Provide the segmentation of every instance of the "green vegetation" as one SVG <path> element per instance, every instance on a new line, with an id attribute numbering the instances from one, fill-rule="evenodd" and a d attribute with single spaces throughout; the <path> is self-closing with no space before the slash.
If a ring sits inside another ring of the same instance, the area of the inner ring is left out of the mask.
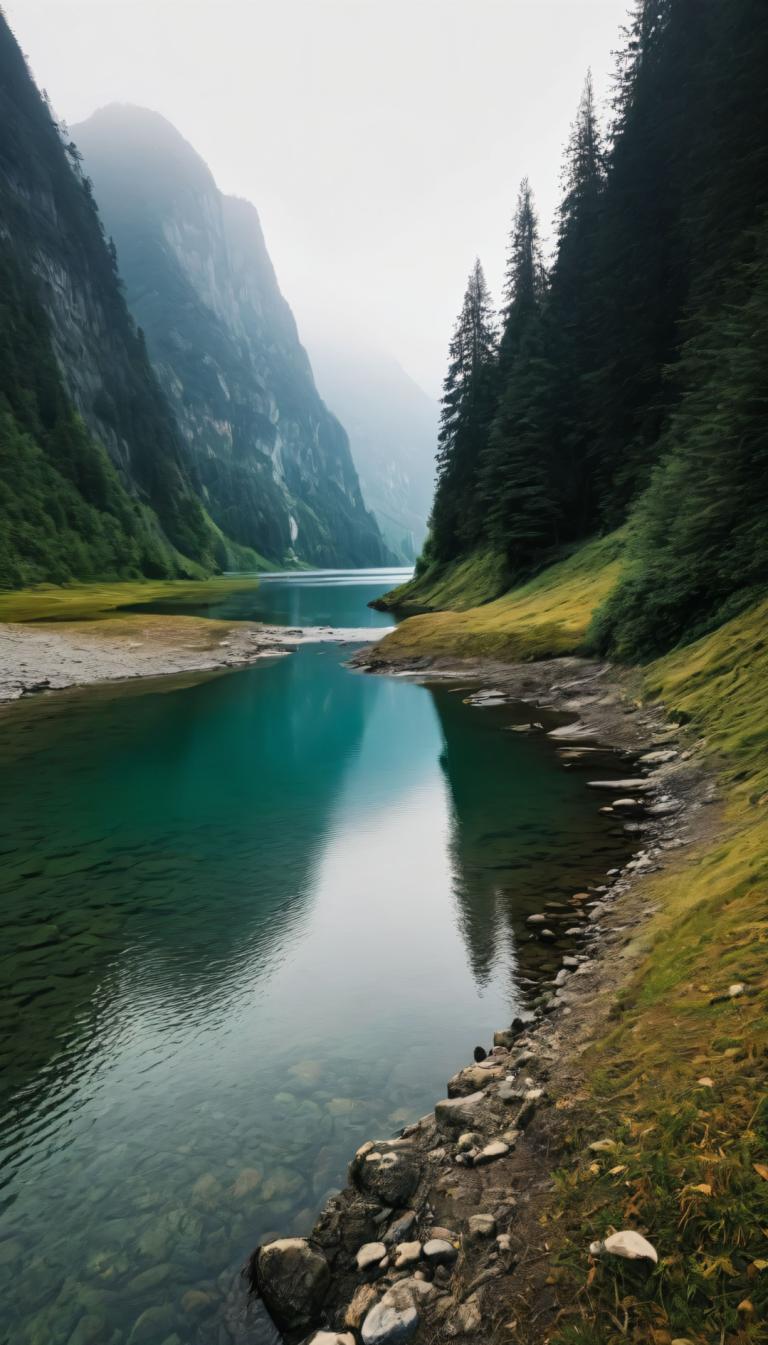
<path id="1" fill-rule="evenodd" d="M 440 593 L 440 572 L 475 574 L 475 552 L 501 557 L 511 584 L 536 573 L 564 549 L 630 520 L 628 557 L 619 585 L 596 620 L 590 637 L 601 651 L 645 660 L 714 628 L 761 597 L 768 583 L 765 361 L 768 351 L 768 28 L 758 0 L 727 0 L 708 6 L 693 0 L 637 0 L 618 63 L 612 121 L 606 140 L 601 134 L 588 77 L 567 147 L 555 252 L 549 271 L 543 266 L 531 190 L 523 181 L 513 224 L 500 333 L 497 338 L 479 263 L 473 271 L 451 344 L 444 394 L 437 485 L 430 535 L 422 560 L 432 592 Z M 424 599 L 423 578 L 395 595 L 406 611 Z M 462 600 L 450 582 L 445 600 L 458 607 Z"/>
<path id="2" fill-rule="evenodd" d="M 766 955 L 768 936 L 768 652 L 763 638 L 768 607 L 765 601 L 712 634 L 648 667 L 642 683 L 645 695 L 664 704 L 697 737 L 704 735 L 707 752 L 729 790 L 730 807 L 717 836 L 671 870 L 648 879 L 647 894 L 660 911 L 644 934 L 639 963 L 615 1005 L 612 1028 L 584 1057 L 587 1093 L 573 1100 L 569 1120 L 573 1162 L 563 1165 L 548 1234 L 556 1249 L 558 1290 L 563 1310 L 554 1339 L 573 1345 L 614 1345 L 629 1341 L 753 1342 L 763 1340 L 768 1310 L 768 1087 L 768 1033 Z M 652 1240 L 660 1256 L 658 1269 L 605 1257 L 587 1275 L 586 1245 L 612 1227 L 637 1227 Z M 595 1154 L 585 1146 L 605 1136 L 618 1142 L 610 1152 Z M 747 992 L 728 999 L 729 985 L 742 982 Z"/>
<path id="3" fill-rule="evenodd" d="M 114 246 L 107 242 L 74 145 L 66 143 L 34 84 L 10 29 L 0 16 L 0 318 L 0 585 L 24 584 L 37 579 L 65 580 L 71 577 L 201 574 L 221 563 L 221 549 L 210 530 L 183 464 L 181 439 L 151 369 L 142 337 L 129 317 L 118 279 Z"/>
<path id="4" fill-rule="evenodd" d="M 231 594 L 256 587 L 259 581 L 251 577 L 217 577 L 198 581 L 141 581 L 109 583 L 73 583 L 66 586 L 43 585 L 0 593 L 0 622 L 97 620 L 136 604 L 172 600 L 174 604 L 205 605 L 224 599 Z"/>
<path id="5" fill-rule="evenodd" d="M 438 612 L 407 618 L 376 646 L 385 660 L 404 660 L 425 655 L 472 657 L 489 656 L 518 661 L 583 651 L 594 611 L 612 590 L 619 576 L 624 545 L 623 530 L 590 543 L 530 581 L 497 599 L 465 610 Z M 471 560 L 449 573 L 445 584 L 482 583 L 496 572 L 491 558 L 487 567 L 474 571 Z M 408 587 L 418 594 L 417 585 Z M 430 595 L 440 593 L 436 587 Z"/>
<path id="6" fill-rule="evenodd" d="M 52 350 L 46 317 L 7 251 L 0 259 L 0 516 L 4 524 L 0 538 L 0 589 L 43 580 L 66 582 L 74 577 L 91 578 L 109 575 L 130 578 L 142 575 L 158 577 L 184 573 L 180 561 L 147 512 L 127 494 L 101 445 L 90 435 L 65 394 Z"/>

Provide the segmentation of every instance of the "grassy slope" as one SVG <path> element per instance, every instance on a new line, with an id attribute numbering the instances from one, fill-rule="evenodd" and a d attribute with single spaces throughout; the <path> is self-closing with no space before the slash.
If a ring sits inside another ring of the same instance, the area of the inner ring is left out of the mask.
<path id="1" fill-rule="evenodd" d="M 421 575 L 397 587 L 376 603 L 381 610 L 392 610 L 400 613 L 433 611 L 448 608 L 459 611 L 496 599 L 507 587 L 503 557 L 491 551 L 478 553 L 447 568 L 432 567 Z"/>
<path id="2" fill-rule="evenodd" d="M 251 577 L 219 578 L 199 581 L 143 581 L 70 584 L 66 586 L 42 585 L 27 589 L 0 591 L 0 621 L 66 620 L 71 621 L 98 619 L 122 607 L 139 603 L 167 600 L 193 605 L 225 598 L 230 593 L 257 586 L 258 580 Z"/>
<path id="3" fill-rule="evenodd" d="M 607 595 L 618 578 L 624 539 L 620 531 L 585 546 L 567 559 L 549 568 L 529 583 L 484 605 L 411 617 L 404 621 L 377 647 L 383 658 L 406 659 L 426 654 L 495 657 L 517 660 L 538 658 L 571 652 L 583 643 L 594 609 Z M 458 568 L 451 576 L 451 587 L 462 579 Z M 435 587 L 431 591 L 434 598 L 438 591 Z"/>
<path id="4" fill-rule="evenodd" d="M 583 1345 L 623 1341 L 751 1342 L 768 1338 L 768 1165 L 768 1124 L 768 1013 L 766 1008 L 768 931 L 768 651 L 763 634 L 768 614 L 767 601 L 703 639 L 647 667 L 642 680 L 645 697 L 664 702 L 674 718 L 687 722 L 727 789 L 726 819 L 716 838 L 671 870 L 649 879 L 648 893 L 659 909 L 643 940 L 639 965 L 613 1012 L 614 1029 L 584 1058 L 591 1086 L 572 1116 L 573 1164 L 562 1172 L 559 1203 L 551 1233 L 559 1251 L 564 1316 L 558 1339 Z M 608 1257 L 588 1275 L 586 1248 L 591 1238 L 604 1236 L 610 1227 L 637 1227 L 651 1238 L 660 1253 L 660 1266 L 650 1276 L 642 1266 Z M 723 1003 L 710 1003 L 734 982 L 745 982 L 749 993 Z M 586 1143 L 606 1136 L 619 1142 L 608 1155 L 586 1152 Z"/>
<path id="5" fill-rule="evenodd" d="M 587 1089 L 567 1114 L 572 1147 L 558 1179 L 559 1194 L 546 1226 L 563 1313 L 550 1339 L 572 1345 L 616 1345 L 620 1342 L 735 1344 L 768 1340 L 768 977 L 768 642 L 766 601 L 704 638 L 634 673 L 642 698 L 662 702 L 706 755 L 724 787 L 727 808 L 713 839 L 646 882 L 657 912 L 641 938 L 636 969 L 612 1011 L 611 1029 L 585 1056 Z M 410 618 L 381 646 L 386 657 L 431 654 L 494 655 L 517 659 L 572 652 L 583 646 L 594 610 L 619 575 L 621 538 L 618 534 L 588 546 L 531 583 L 482 608 Z M 648 1264 L 603 1257 L 590 1269 L 588 1242 L 627 1225 L 647 1233 L 659 1250 L 660 1266 L 649 1274 Z M 736 982 L 746 982 L 748 993 L 719 1004 L 710 1001 Z M 607 1136 L 617 1143 L 609 1153 L 593 1154 L 586 1145 Z"/>

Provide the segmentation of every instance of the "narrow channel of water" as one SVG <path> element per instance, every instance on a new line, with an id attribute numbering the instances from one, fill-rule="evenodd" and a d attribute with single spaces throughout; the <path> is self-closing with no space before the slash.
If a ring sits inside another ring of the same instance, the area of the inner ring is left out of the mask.
<path id="1" fill-rule="evenodd" d="M 322 644 L 250 669 L 171 690 L 167 684 L 85 692 L 12 707 L 0 717 L 0 872 L 2 1069 L 0 1287 L 8 1345 L 217 1345 L 222 1338 L 222 1295 L 245 1255 L 267 1235 L 308 1231 L 327 1192 L 341 1185 L 351 1152 L 365 1137 L 392 1131 L 434 1104 L 450 1074 L 523 1004 L 537 969 L 524 918 L 548 899 L 564 899 L 627 852 L 576 774 L 563 770 L 547 737 L 504 731 L 530 716 L 524 707 L 474 708 L 460 687 L 367 676 L 344 667 L 349 651 Z M 365 604 L 389 585 L 388 576 L 283 576 L 211 613 L 293 624 L 375 626 L 389 621 Z"/>

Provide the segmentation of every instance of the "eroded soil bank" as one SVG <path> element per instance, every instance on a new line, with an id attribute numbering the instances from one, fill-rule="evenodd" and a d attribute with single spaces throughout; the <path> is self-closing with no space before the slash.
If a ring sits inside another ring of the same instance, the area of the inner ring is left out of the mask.
<path id="1" fill-rule="evenodd" d="M 367 670 L 432 680 L 441 675 L 475 680 L 478 703 L 499 696 L 572 715 L 572 723 L 554 731 L 564 769 L 583 771 L 585 787 L 594 789 L 595 806 L 610 809 L 637 840 L 637 850 L 625 866 L 566 902 L 549 902 L 531 922 L 531 938 L 568 946 L 560 969 L 527 1020 L 489 1026 L 489 1037 L 472 1062 L 448 1081 L 448 1097 L 395 1138 L 367 1141 L 352 1159 L 348 1188 L 327 1202 L 308 1240 L 288 1239 L 256 1251 L 251 1266 L 251 1279 L 289 1340 L 390 1345 L 400 1341 L 537 1342 L 547 1338 L 562 1306 L 546 1220 L 556 1191 L 555 1170 L 570 1162 L 572 1118 L 586 1084 L 582 1053 L 606 1029 L 618 994 L 639 962 L 645 926 L 656 910 L 646 888 L 646 876 L 685 863 L 687 847 L 716 831 L 720 820 L 714 787 L 691 750 L 660 711 L 643 709 L 633 701 L 631 684 L 607 665 L 570 657 L 520 666 L 427 658 L 418 668 L 383 665 L 373 647 L 359 653 L 354 663 Z M 626 779 L 609 782 L 590 773 L 590 753 L 608 747 L 624 751 L 632 764 Z M 598 1209 L 583 1248 L 584 1275 L 590 1270 L 589 1241 L 605 1235 Z M 595 1156 L 609 1152 L 613 1140 L 594 1134 Z"/>

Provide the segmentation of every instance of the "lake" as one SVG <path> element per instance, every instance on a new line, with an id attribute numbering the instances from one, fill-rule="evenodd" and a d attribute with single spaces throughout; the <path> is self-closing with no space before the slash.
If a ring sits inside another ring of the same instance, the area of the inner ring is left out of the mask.
<path id="1" fill-rule="evenodd" d="M 308 1232 L 327 1193 L 340 1187 L 353 1150 L 366 1138 L 391 1133 L 432 1107 L 451 1075 L 534 997 L 551 953 L 530 939 L 524 920 L 546 900 L 563 900 L 627 856 L 629 842 L 600 814 L 581 773 L 565 770 L 547 736 L 506 731 L 532 718 L 525 706 L 467 704 L 471 687 L 371 676 L 345 667 L 351 650 L 320 643 L 251 668 L 181 686 L 162 682 L 96 689 L 11 706 L 0 715 L 2 1070 L 0 1281 L 5 1342 L 15 1345 L 199 1345 L 227 1340 L 222 1299 L 244 1257 L 266 1236 Z M 391 622 L 366 604 L 402 576 L 371 573 L 277 576 L 210 609 L 209 615 L 297 624 L 379 628 Z"/>

